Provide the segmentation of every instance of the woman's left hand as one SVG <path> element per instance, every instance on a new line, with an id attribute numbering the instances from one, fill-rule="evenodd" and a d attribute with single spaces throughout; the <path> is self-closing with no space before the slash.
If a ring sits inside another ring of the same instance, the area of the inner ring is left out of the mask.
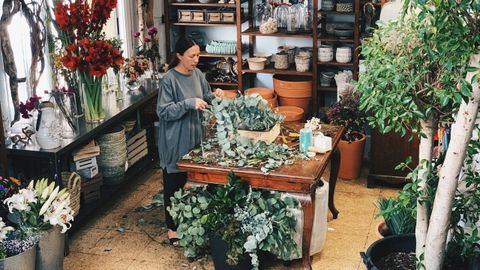
<path id="1" fill-rule="evenodd" d="M 215 97 L 222 98 L 224 97 L 224 91 L 222 89 L 218 88 L 216 88 L 213 93 Z"/>

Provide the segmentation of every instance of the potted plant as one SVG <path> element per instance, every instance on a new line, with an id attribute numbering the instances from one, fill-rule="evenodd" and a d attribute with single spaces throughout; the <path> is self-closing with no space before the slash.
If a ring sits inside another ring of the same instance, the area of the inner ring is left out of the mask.
<path id="1" fill-rule="evenodd" d="M 49 182 L 47 178 L 35 181 L 32 180 L 26 188 L 20 189 L 17 193 L 6 199 L 4 201 L 8 208 L 10 213 L 17 217 L 18 227 L 24 237 L 30 237 L 34 235 L 40 235 L 39 244 L 37 250 L 36 269 L 47 269 L 52 270 L 59 269 L 63 269 L 64 239 L 64 233 L 71 227 L 70 223 L 73 219 L 73 211 L 70 207 L 70 195 L 65 188 L 60 190 L 60 187 L 56 185 L 54 181 Z"/>
<path id="2" fill-rule="evenodd" d="M 366 70 L 360 77 L 356 87 L 362 91 L 360 108 L 372 112 L 369 123 L 383 132 L 395 131 L 404 135 L 408 129 L 421 136 L 419 151 L 419 164 L 411 175 L 417 201 L 416 236 L 416 254 L 419 266 L 428 269 L 441 269 L 445 256 L 448 228 L 451 222 L 452 212 L 457 186 L 466 180 L 458 177 L 465 161 L 467 145 L 471 137 L 477 114 L 480 97 L 480 90 L 477 83 L 480 63 L 479 49 L 480 41 L 479 15 L 480 7 L 475 1 L 427 1 L 413 0 L 404 2 L 404 10 L 399 20 L 384 25 L 380 25 L 372 37 L 365 40 L 362 46 L 362 53 Z M 433 144 L 439 121 L 453 122 L 454 126 L 448 148 L 440 165 L 434 167 Z"/>
<path id="3" fill-rule="evenodd" d="M 378 210 L 376 217 L 382 217 L 383 221 L 377 226 L 379 233 L 382 237 L 392 235 L 415 233 L 416 201 L 411 199 L 408 195 L 406 196 L 401 193 L 397 198 L 379 198 L 376 203 Z M 404 200 L 401 200 L 403 196 Z"/>
<path id="4" fill-rule="evenodd" d="M 176 192 L 172 200 L 172 206 L 168 209 L 174 220 L 178 224 L 177 233 L 181 244 L 185 249 L 184 256 L 193 258 L 205 252 L 206 248 L 210 244 L 216 269 L 228 269 L 233 265 L 237 265 L 238 269 L 258 269 L 259 263 L 257 251 L 274 252 L 277 257 L 288 261 L 292 254 L 298 253 L 298 248 L 293 238 L 295 231 L 296 221 L 289 209 L 297 207 L 299 202 L 289 197 L 282 198 L 278 192 L 253 190 L 232 172 L 228 174 L 228 184 L 211 187 L 195 187 L 188 190 Z"/>
<path id="5" fill-rule="evenodd" d="M 38 241 L 38 235 L 23 237 L 23 234 L 9 225 L 8 227 L 0 216 L 0 269 L 21 270 L 35 270 L 35 265 L 36 251 L 35 247 Z"/>
<path id="6" fill-rule="evenodd" d="M 366 123 L 366 115 L 360 108 L 360 92 L 353 92 L 353 85 L 344 92 L 339 101 L 331 106 L 327 111 L 327 116 L 331 124 L 343 126 L 345 130 L 344 134 L 341 140 L 338 144 L 341 159 L 338 177 L 345 179 L 355 179 L 359 177 L 362 161 L 363 153 L 366 137 L 364 133 L 364 127 Z"/>

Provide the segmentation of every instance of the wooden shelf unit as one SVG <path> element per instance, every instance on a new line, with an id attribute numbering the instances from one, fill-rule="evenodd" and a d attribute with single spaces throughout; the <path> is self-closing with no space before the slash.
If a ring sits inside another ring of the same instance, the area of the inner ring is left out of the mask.
<path id="1" fill-rule="evenodd" d="M 242 61 L 237 61 L 238 79 L 239 84 L 213 83 L 210 85 L 236 87 L 243 92 L 246 81 L 251 79 L 244 80 L 244 78 L 254 78 L 256 74 L 282 74 L 296 76 L 311 76 L 314 88 L 312 99 L 311 113 L 315 114 L 320 106 L 324 106 L 325 95 L 336 91 L 336 87 L 319 87 L 318 82 L 321 71 L 332 69 L 351 69 L 354 74 L 354 79 L 358 79 L 358 63 L 359 53 L 357 49 L 360 44 L 360 30 L 361 14 L 360 9 L 363 0 L 353 0 L 354 4 L 354 10 L 350 12 L 325 11 L 319 10 L 319 0 L 311 0 L 312 28 L 311 33 L 289 33 L 284 29 L 279 29 L 278 32 L 271 34 L 261 34 L 254 22 L 254 0 L 246 0 L 238 1 L 234 4 L 219 4 L 217 3 L 205 4 L 190 2 L 186 3 L 170 3 L 169 0 L 165 0 L 166 28 L 167 33 L 166 38 L 168 52 L 171 52 L 170 35 L 170 30 L 183 31 L 183 26 L 212 27 L 236 27 L 237 53 L 228 55 L 201 53 L 201 57 L 216 58 L 230 57 L 238 59 L 242 59 L 242 54 L 247 53 L 246 57 L 253 57 L 254 53 L 254 49 L 257 37 L 278 37 L 296 39 L 307 39 L 311 40 L 312 54 L 312 63 L 310 72 L 297 72 L 294 67 L 284 70 L 275 69 L 270 66 L 262 70 L 250 70 L 247 65 L 242 65 Z M 230 8 L 236 11 L 235 17 L 236 23 L 234 24 L 183 23 L 173 22 L 171 16 L 177 8 L 188 7 L 209 9 Z M 325 63 L 318 61 L 318 48 L 321 43 L 333 43 L 337 45 L 344 44 L 353 48 L 352 54 L 353 54 L 351 63 L 338 63 L 334 61 Z M 325 33 L 319 30 L 325 28 L 325 21 L 332 16 L 353 16 L 354 34 L 352 38 L 339 38 Z M 248 37 L 248 47 L 247 51 L 242 51 L 242 37 Z M 242 5 L 245 1 L 247 4 L 242 6 L 245 10 L 245 16 L 241 13 Z M 322 24 L 321 28 L 317 28 L 318 24 Z M 321 15 L 321 21 L 317 15 Z"/>
<path id="2" fill-rule="evenodd" d="M 183 35 L 186 27 L 226 27 L 235 28 L 236 32 L 236 38 L 237 42 L 236 47 L 236 54 L 213 54 L 203 51 L 199 54 L 203 58 L 230 58 L 242 59 L 241 29 L 241 25 L 251 19 L 247 16 L 243 16 L 241 7 L 247 0 L 235 1 L 235 4 L 229 3 L 211 3 L 205 4 L 197 2 L 186 2 L 184 3 L 170 2 L 170 0 L 164 0 L 165 16 L 166 45 L 168 58 L 168 62 L 173 55 L 173 45 L 171 39 L 172 31 L 178 31 Z M 226 8 L 235 10 L 235 23 L 205 23 L 179 22 L 175 21 L 175 14 L 180 7 L 185 9 L 192 8 L 210 10 L 220 10 Z M 231 83 L 209 82 L 210 85 L 220 87 L 225 86 L 230 88 L 235 87 L 239 89 L 243 89 L 243 75 L 241 71 L 242 61 L 237 61 L 237 70 L 239 71 L 237 75 L 237 81 L 240 83 Z"/>

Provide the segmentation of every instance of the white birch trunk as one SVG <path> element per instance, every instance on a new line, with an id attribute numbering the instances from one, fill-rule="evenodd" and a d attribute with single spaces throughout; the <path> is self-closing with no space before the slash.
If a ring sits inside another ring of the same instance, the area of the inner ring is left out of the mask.
<path id="1" fill-rule="evenodd" d="M 138 23 L 138 30 L 140 34 L 139 39 L 142 41 L 140 42 L 141 44 L 144 42 L 145 22 L 143 8 L 142 6 L 143 0 L 137 0 L 137 5 Z"/>
<path id="2" fill-rule="evenodd" d="M 465 159 L 466 149 L 471 137 L 479 107 L 480 95 L 480 89 L 478 83 L 472 84 L 472 95 L 468 103 L 462 103 L 456 117 L 454 127 L 452 127 L 452 136 L 443 165 L 439 173 L 439 182 L 435 197 L 434 203 L 430 220 L 425 251 L 425 265 L 427 270 L 441 270 L 445 253 L 447 234 L 449 227 L 452 208 L 455 193 L 458 183 L 458 177 Z M 480 54 L 471 56 L 470 65 L 479 68 L 480 66 Z M 469 72 L 466 79 L 470 81 L 474 74 Z"/>
<path id="3" fill-rule="evenodd" d="M 426 135 L 420 138 L 419 153 L 419 163 L 421 167 L 418 173 L 420 197 L 417 200 L 417 219 L 415 233 L 416 231 L 416 251 L 417 261 L 424 251 L 428 228 L 428 210 L 425 204 L 419 202 L 423 199 L 426 183 L 429 163 L 432 159 L 433 151 L 434 135 L 437 129 L 437 120 L 433 115 L 429 119 L 421 120 L 421 131 Z"/>

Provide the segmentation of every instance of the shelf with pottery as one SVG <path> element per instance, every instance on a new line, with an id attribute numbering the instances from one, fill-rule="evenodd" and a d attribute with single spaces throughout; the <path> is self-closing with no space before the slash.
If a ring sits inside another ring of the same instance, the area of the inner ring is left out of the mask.
<path id="1" fill-rule="evenodd" d="M 325 33 L 326 34 L 321 34 L 318 38 L 319 41 L 324 42 L 335 42 L 350 43 L 354 43 L 356 42 L 355 39 L 349 38 L 342 38 L 336 37 L 332 35 L 328 35 Z"/>
<path id="2" fill-rule="evenodd" d="M 311 71 L 304 72 L 300 72 L 296 70 L 294 65 L 291 67 L 287 69 L 274 69 L 272 63 L 265 68 L 260 70 L 253 70 L 248 68 L 248 65 L 242 68 L 242 72 L 249 73 L 264 73 L 271 74 L 290 75 L 309 76 L 313 76 Z"/>
<path id="3" fill-rule="evenodd" d="M 192 7 L 209 7 L 228 8 L 236 8 L 236 4 L 224 3 L 208 3 L 182 2 L 174 2 L 176 3 L 171 3 L 168 5 L 173 6 Z"/>
<path id="4" fill-rule="evenodd" d="M 335 61 L 327 62 L 322 62 L 319 61 L 318 60 L 317 65 L 332 66 L 338 66 L 353 67 L 355 63 L 353 62 L 344 63 L 340 63 Z"/>
<path id="5" fill-rule="evenodd" d="M 227 57 L 234 58 L 238 56 L 235 54 L 215 54 L 209 53 L 205 51 L 201 51 L 200 53 L 200 57 L 217 58 L 229 58 Z"/>
<path id="6" fill-rule="evenodd" d="M 312 36 L 312 32 L 308 33 L 288 33 L 286 29 L 278 29 L 277 32 L 273 33 L 261 33 L 258 28 L 249 28 L 241 33 L 243 34 L 241 35 L 252 36 L 266 36 L 279 37 L 300 38 L 311 38 Z"/>
<path id="7" fill-rule="evenodd" d="M 184 22 L 172 22 L 171 25 L 178 26 L 189 26 L 208 27 L 234 27 L 238 24 L 234 23 L 202 23 Z M 243 21 L 242 22 L 243 24 Z"/>

